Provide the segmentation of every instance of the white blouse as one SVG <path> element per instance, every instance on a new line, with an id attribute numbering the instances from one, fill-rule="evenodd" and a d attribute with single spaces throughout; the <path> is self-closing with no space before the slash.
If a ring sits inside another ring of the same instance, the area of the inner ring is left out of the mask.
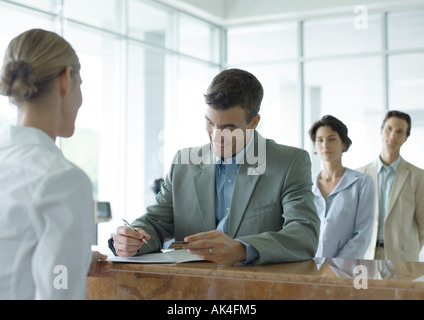
<path id="1" fill-rule="evenodd" d="M 92 185 L 86 174 L 66 159 L 50 137 L 38 128 L 8 126 L 0 132 L 0 299 L 85 299 L 85 281 L 91 261 L 91 244 L 94 218 L 93 211 Z"/>

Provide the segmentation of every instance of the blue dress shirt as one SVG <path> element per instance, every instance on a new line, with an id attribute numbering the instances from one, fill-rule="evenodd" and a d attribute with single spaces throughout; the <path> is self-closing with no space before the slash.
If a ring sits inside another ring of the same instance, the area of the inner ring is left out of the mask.
<path id="1" fill-rule="evenodd" d="M 233 157 L 228 159 L 222 160 L 220 157 L 216 157 L 216 212 L 216 217 L 217 229 L 227 234 L 228 228 L 228 220 L 230 212 L 232 195 L 238 170 L 241 164 L 244 160 L 245 150 L 247 150 L 252 143 L 254 135 L 252 134 L 248 142 L 243 150 Z M 247 259 L 241 263 L 245 264 L 252 262 L 259 257 L 258 251 L 250 245 L 238 239 L 235 239 L 246 245 Z"/>
<path id="2" fill-rule="evenodd" d="M 235 181 L 240 164 L 237 164 L 235 157 L 227 160 L 230 160 L 224 163 L 220 163 L 216 165 L 216 212 L 217 230 L 220 230 L 227 234 L 228 226 L 228 219 L 230 210 L 232 194 L 233 192 Z"/>
<path id="3" fill-rule="evenodd" d="M 384 240 L 384 222 L 386 214 L 392 188 L 394 180 L 396 176 L 397 170 L 400 162 L 401 156 L 396 160 L 389 166 L 384 165 L 379 156 L 378 161 L 378 191 L 379 195 L 378 198 L 379 204 L 379 208 L 377 240 L 382 241 Z"/>

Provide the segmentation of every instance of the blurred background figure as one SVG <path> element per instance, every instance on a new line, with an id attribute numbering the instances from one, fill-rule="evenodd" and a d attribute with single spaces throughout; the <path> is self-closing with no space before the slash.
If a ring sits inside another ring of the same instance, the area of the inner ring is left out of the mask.
<path id="1" fill-rule="evenodd" d="M 322 171 L 313 177 L 313 191 L 315 195 L 315 203 L 321 222 L 319 243 L 316 255 L 318 257 L 358 259 L 362 259 L 370 243 L 375 209 L 375 188 L 372 178 L 367 175 L 342 166 L 342 154 L 348 150 L 352 143 L 348 135 L 348 129 L 341 121 L 330 115 L 326 115 L 313 124 L 309 132 L 310 137 L 315 146 L 316 152 L 322 163 Z"/>

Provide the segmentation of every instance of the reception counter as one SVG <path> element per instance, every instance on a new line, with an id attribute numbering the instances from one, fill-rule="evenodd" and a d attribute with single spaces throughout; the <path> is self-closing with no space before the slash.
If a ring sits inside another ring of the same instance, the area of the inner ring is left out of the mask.
<path id="1" fill-rule="evenodd" d="M 412 262 L 365 260 L 328 259 L 316 258 L 308 261 L 260 266 L 224 266 L 209 262 L 195 262 L 176 264 L 144 264 L 114 263 L 110 278 L 87 278 L 87 299 L 194 300 L 264 300 L 287 299 L 417 299 L 424 299 L 424 262 Z"/>

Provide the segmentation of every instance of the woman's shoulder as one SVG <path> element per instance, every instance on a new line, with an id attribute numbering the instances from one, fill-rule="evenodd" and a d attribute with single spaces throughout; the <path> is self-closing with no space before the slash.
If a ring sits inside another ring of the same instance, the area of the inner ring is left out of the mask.
<path id="1" fill-rule="evenodd" d="M 368 174 L 352 169 L 348 168 L 346 168 L 345 174 L 346 174 L 351 177 L 356 179 L 360 184 L 366 184 L 373 183 L 372 177 Z"/>
<path id="2" fill-rule="evenodd" d="M 61 185 L 66 185 L 68 189 L 79 189 L 83 192 L 92 188 L 91 180 L 83 170 L 73 163 L 64 157 L 62 153 L 57 151 L 45 148 L 41 148 L 38 150 L 34 151 L 32 158 L 34 160 L 31 166 L 31 174 L 35 176 L 39 176 L 40 180 L 34 182 L 38 187 L 35 189 L 43 190 L 48 189 L 54 192 L 55 187 L 59 189 Z M 39 157 L 35 157 L 38 153 Z"/>

